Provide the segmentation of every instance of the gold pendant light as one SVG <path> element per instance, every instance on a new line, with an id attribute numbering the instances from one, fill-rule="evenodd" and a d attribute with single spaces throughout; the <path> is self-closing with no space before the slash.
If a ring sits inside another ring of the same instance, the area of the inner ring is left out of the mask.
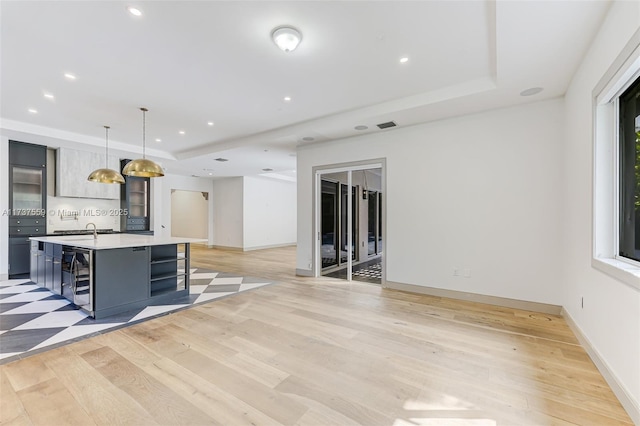
<path id="1" fill-rule="evenodd" d="M 95 170 L 88 176 L 87 180 L 94 182 L 102 183 L 117 184 L 125 184 L 125 179 L 118 171 L 108 168 L 108 136 L 109 126 L 104 126 L 106 134 L 106 149 L 105 153 L 106 163 L 106 168 L 103 168 Z"/>
<path id="2" fill-rule="evenodd" d="M 161 166 L 151 160 L 146 159 L 145 153 L 146 145 L 145 141 L 146 135 L 146 126 L 145 113 L 149 110 L 143 107 L 139 109 L 143 112 L 143 158 L 134 160 L 126 164 L 122 171 L 123 174 L 131 176 L 144 177 L 160 177 L 164 176 L 164 172 Z"/>

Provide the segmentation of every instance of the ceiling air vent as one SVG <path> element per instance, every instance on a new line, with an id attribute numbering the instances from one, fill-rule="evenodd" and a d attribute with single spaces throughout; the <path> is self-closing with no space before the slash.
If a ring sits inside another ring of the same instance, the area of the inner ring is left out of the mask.
<path id="1" fill-rule="evenodd" d="M 395 122 L 391 121 L 388 122 L 377 124 L 377 127 L 381 129 L 384 129 L 397 126 Z"/>
<path id="2" fill-rule="evenodd" d="M 274 170 L 270 168 L 263 168 L 262 171 L 266 172 L 270 172 Z"/>
<path id="3" fill-rule="evenodd" d="M 229 159 L 221 158 L 216 158 L 215 161 L 223 162 L 227 162 L 228 160 Z"/>

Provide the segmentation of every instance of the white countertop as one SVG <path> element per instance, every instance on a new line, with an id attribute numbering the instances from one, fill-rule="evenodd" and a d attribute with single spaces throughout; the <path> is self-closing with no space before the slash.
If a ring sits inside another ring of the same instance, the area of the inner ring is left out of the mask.
<path id="1" fill-rule="evenodd" d="M 93 235 L 44 236 L 42 237 L 30 237 L 30 240 L 66 245 L 80 248 L 95 249 L 113 249 L 131 247 L 189 243 L 195 243 L 206 242 L 206 239 L 202 239 L 175 237 L 166 237 L 149 235 L 131 234 L 123 233 L 125 234 L 99 234 L 97 239 L 93 239 Z"/>

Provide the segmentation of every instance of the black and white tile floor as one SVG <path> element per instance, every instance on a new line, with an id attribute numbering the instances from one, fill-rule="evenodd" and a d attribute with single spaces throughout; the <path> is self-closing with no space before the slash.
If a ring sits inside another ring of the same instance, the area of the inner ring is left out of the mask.
<path id="1" fill-rule="evenodd" d="M 376 258 L 353 266 L 352 273 L 352 279 L 357 281 L 377 284 L 381 284 L 382 278 L 382 267 L 380 258 Z M 328 277 L 343 279 L 346 279 L 347 273 L 346 267 L 326 274 L 324 274 Z"/>
<path id="2" fill-rule="evenodd" d="M 360 277 L 378 280 L 381 280 L 382 276 L 382 272 L 381 263 L 379 262 L 369 266 L 365 268 L 353 271 L 353 275 Z"/>
<path id="3" fill-rule="evenodd" d="M 267 285 L 273 283 L 268 280 L 202 269 L 191 269 L 190 294 L 174 300 L 169 304 L 158 304 L 97 320 L 90 317 L 66 299 L 34 284 L 28 279 L 0 281 L 0 365 L 26 356 L 98 334 L 113 329 L 123 327 L 191 306 Z"/>

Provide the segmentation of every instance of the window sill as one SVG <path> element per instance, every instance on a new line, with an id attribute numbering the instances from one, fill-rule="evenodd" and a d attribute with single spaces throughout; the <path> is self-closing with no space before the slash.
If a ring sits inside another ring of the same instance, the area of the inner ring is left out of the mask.
<path id="1" fill-rule="evenodd" d="M 592 258 L 592 266 L 604 273 L 620 281 L 634 289 L 640 290 L 640 267 L 616 259 L 608 258 Z"/>

